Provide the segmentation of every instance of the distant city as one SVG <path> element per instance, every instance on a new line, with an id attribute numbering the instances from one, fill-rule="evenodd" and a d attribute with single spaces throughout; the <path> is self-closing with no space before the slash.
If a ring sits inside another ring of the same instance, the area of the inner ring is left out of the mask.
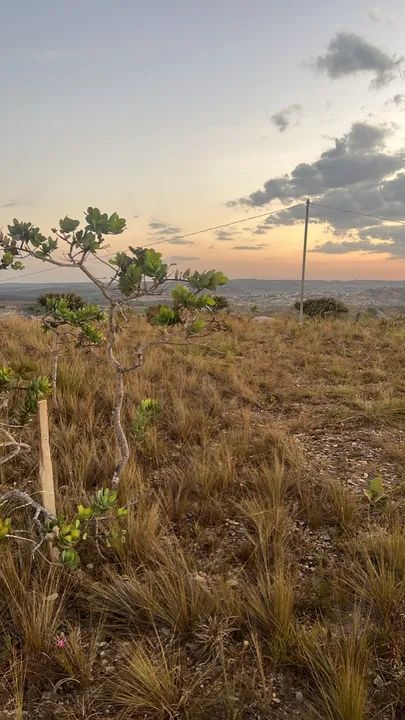
<path id="1" fill-rule="evenodd" d="M 332 296 L 341 300 L 350 307 L 360 309 L 374 308 L 382 312 L 405 311 L 405 281 L 362 280 L 340 281 L 319 281 L 307 280 L 305 288 L 305 297 Z M 243 312 L 254 307 L 256 311 L 264 314 L 292 308 L 300 294 L 300 280 L 267 280 L 246 278 L 248 279 L 231 279 L 227 285 L 220 289 L 220 294 L 226 297 L 234 310 Z M 103 298 L 95 286 L 90 283 L 49 284 L 41 283 L 4 283 L 0 282 L 0 312 L 28 312 L 38 296 L 50 292 L 74 292 L 80 294 L 88 301 L 103 304 Z M 138 306 L 143 307 L 158 301 L 156 297 L 142 298 Z M 170 290 L 165 290 L 160 297 L 164 299 Z"/>

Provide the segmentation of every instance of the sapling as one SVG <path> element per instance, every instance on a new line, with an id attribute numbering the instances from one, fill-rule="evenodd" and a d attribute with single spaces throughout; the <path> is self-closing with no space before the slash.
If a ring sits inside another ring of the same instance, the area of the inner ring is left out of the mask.
<path id="1" fill-rule="evenodd" d="M 100 307 L 94 304 L 90 304 L 73 294 L 51 294 L 40 297 L 38 302 L 41 312 L 42 326 L 45 332 L 51 332 L 53 336 L 52 361 L 52 375 L 53 405 L 57 407 L 57 379 L 59 359 L 61 354 L 68 346 L 73 344 L 77 347 L 88 347 L 101 345 L 105 339 L 105 330 L 106 314 Z"/>
<path id="2" fill-rule="evenodd" d="M 86 213 L 84 226 L 80 228 L 80 221 L 67 216 L 59 221 L 59 228 L 52 228 L 52 235 L 46 236 L 29 222 L 21 222 L 16 219 L 8 226 L 9 236 L 0 238 L 0 244 L 3 248 L 2 264 L 9 268 L 20 269 L 24 258 L 35 258 L 60 268 L 75 268 L 86 276 L 99 290 L 107 307 L 107 320 L 104 338 L 97 334 L 101 330 L 93 325 L 103 321 L 93 305 L 86 309 L 69 307 L 69 302 L 60 299 L 51 301 L 45 310 L 49 311 L 45 321 L 50 329 L 60 332 L 74 332 L 75 337 L 99 344 L 105 342 L 107 359 L 115 374 L 115 385 L 112 420 L 117 446 L 118 456 L 110 484 L 113 491 L 118 489 L 122 474 L 130 456 L 130 449 L 122 418 L 126 374 L 142 367 L 145 351 L 154 345 L 167 344 L 189 345 L 193 337 L 216 327 L 216 321 L 210 310 L 215 307 L 215 301 L 211 294 L 228 281 L 220 271 L 186 272 L 173 271 L 171 266 L 163 262 L 161 254 L 152 248 L 136 248 L 129 246 L 126 251 L 119 251 L 112 255 L 103 255 L 108 237 L 122 234 L 127 222 L 116 213 L 109 215 L 89 206 Z M 150 321 L 160 332 L 155 338 L 139 344 L 131 361 L 127 363 L 118 353 L 117 342 L 120 326 L 119 319 L 143 297 L 161 295 L 166 284 L 172 281 L 176 283 L 172 291 L 170 304 L 160 304 Z M 108 269 L 107 278 L 101 279 L 91 265 L 95 260 Z M 210 318 L 208 327 L 203 315 L 208 313 Z"/>

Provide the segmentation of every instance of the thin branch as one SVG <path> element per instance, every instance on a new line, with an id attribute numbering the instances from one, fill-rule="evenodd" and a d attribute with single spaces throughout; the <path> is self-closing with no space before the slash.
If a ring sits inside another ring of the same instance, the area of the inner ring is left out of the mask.
<path id="1" fill-rule="evenodd" d="M 0 504 L 4 504 L 6 502 L 15 498 L 19 499 L 20 501 L 23 500 L 27 506 L 31 506 L 36 512 L 34 517 L 34 521 L 38 521 L 40 515 L 42 514 L 45 519 L 52 521 L 56 520 L 56 517 L 51 513 L 42 505 L 38 503 L 27 493 L 23 491 L 13 488 L 4 493 L 0 495 Z"/>
<path id="2" fill-rule="evenodd" d="M 0 465 L 5 463 L 9 461 L 16 456 L 23 450 L 29 451 L 30 447 L 28 444 L 17 441 L 4 427 L 0 427 L 0 430 L 6 438 L 6 442 L 0 442 L 0 448 L 15 448 L 3 457 L 0 458 Z"/>

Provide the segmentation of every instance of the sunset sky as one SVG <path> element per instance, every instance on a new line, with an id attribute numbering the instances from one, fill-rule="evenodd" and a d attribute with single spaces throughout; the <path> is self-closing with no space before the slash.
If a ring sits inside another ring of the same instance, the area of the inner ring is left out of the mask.
<path id="1" fill-rule="evenodd" d="M 220 268 L 233 277 L 296 278 L 300 275 L 305 197 L 314 201 L 309 237 L 308 276 L 313 279 L 362 278 L 405 279 L 405 225 L 377 219 L 405 220 L 405 65 L 400 54 L 405 51 L 405 3 L 401 0 L 376 3 L 371 0 L 342 0 L 338 4 L 319 0 L 147 0 L 0 0 L 2 31 L 0 76 L 2 95 L 0 118 L 2 173 L 0 183 L 0 227 L 5 231 L 13 217 L 34 222 L 47 234 L 64 214 L 79 218 L 88 204 L 127 217 L 128 232 L 111 240 L 111 250 L 165 240 L 159 249 L 181 267 Z M 181 240 L 177 236 L 238 219 L 246 221 L 226 229 Z M 80 279 L 54 269 L 46 275 L 30 275 L 30 281 Z M 44 270 L 40 261 L 27 264 L 26 275 Z M 337 212 L 329 207 L 358 211 L 378 218 Z M 278 210 L 283 212 L 253 220 L 249 217 Z M 12 276 L 4 271 L 0 282 Z"/>

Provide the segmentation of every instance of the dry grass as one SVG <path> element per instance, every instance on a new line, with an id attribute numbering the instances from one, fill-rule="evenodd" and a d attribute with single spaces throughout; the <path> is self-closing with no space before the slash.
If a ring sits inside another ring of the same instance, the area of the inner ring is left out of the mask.
<path id="1" fill-rule="evenodd" d="M 52 565 L 23 540 L 0 546 L 0 702 L 11 718 L 42 717 L 69 720 L 112 717 L 138 719 L 248 720 L 296 716 L 306 720 L 399 720 L 404 713 L 405 643 L 405 545 L 402 527 L 405 505 L 403 461 L 405 382 L 405 328 L 399 324 L 345 320 L 307 323 L 303 328 L 286 318 L 264 327 L 231 316 L 228 331 L 209 338 L 212 348 L 154 348 L 147 356 L 142 373 L 128 376 L 124 423 L 128 428 L 141 398 L 157 398 L 161 410 L 141 441 L 129 432 L 132 455 L 120 488 L 120 504 L 129 504 L 124 540 L 101 545 L 83 544 L 81 571 L 71 573 Z M 57 408 L 51 412 L 51 439 L 60 510 L 68 515 L 111 477 L 115 459 L 111 418 L 113 380 L 101 350 L 73 351 L 61 361 Z M 31 372 L 49 372 L 49 352 L 37 322 L 4 317 L 0 332 L 0 362 Z M 37 493 L 36 422 L 21 431 L 33 450 L 0 467 L 0 482 Z M 130 359 L 139 337 L 155 332 L 138 318 L 122 334 L 121 352 Z M 375 474 L 383 475 L 387 499 L 371 504 L 362 492 Z M 14 529 L 29 530 L 25 509 L 12 514 Z"/>

